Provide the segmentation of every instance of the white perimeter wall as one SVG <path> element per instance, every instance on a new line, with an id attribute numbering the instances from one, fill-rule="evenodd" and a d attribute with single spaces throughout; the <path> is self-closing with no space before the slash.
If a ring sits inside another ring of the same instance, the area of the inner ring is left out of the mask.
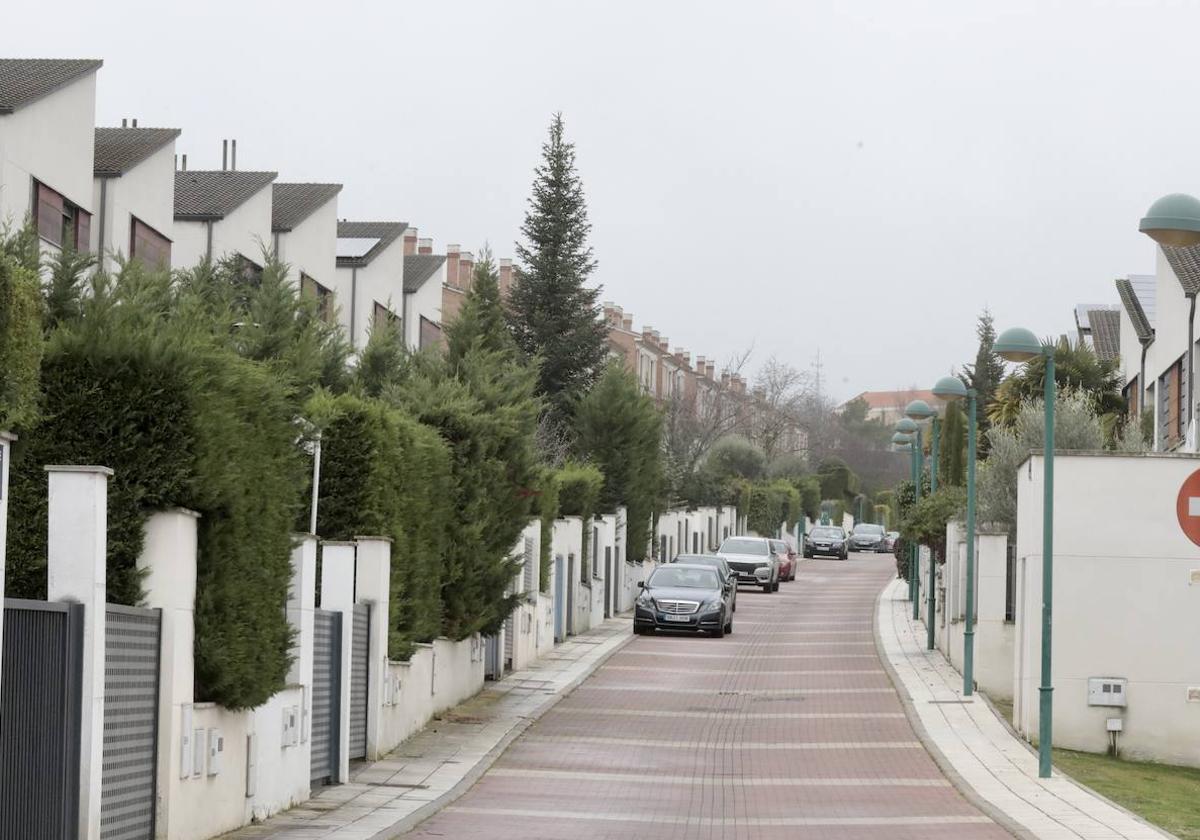
<path id="1" fill-rule="evenodd" d="M 103 253 L 105 268 L 112 268 L 112 257 L 116 255 L 129 257 L 132 216 L 136 217 L 169 239 L 174 240 L 174 145 L 173 141 L 119 177 L 103 179 L 95 178 L 93 186 L 93 205 L 96 209 L 91 225 L 92 253 Z M 104 242 L 100 241 L 101 183 L 107 181 L 104 216 Z"/>
<path id="2" fill-rule="evenodd" d="M 31 211 L 32 179 L 36 178 L 89 212 L 93 211 L 92 189 L 94 162 L 95 91 L 94 72 L 7 116 L 0 116 L 0 227 L 7 223 L 19 228 Z"/>
<path id="3" fill-rule="evenodd" d="M 381 718 L 381 752 L 389 751 L 399 745 L 403 740 L 421 730 L 433 716 L 470 698 L 482 689 L 484 682 L 483 644 L 479 635 L 457 642 L 442 638 L 428 644 L 418 644 L 412 657 L 404 662 L 390 662 L 388 666 L 388 681 L 384 688 L 384 702 Z"/>
<path id="4" fill-rule="evenodd" d="M 1200 548 L 1185 537 L 1176 521 L 1175 505 L 1181 483 L 1200 467 L 1200 457 L 1177 455 L 1059 455 L 1055 458 L 1054 607 L 1053 625 L 1054 745 L 1100 753 L 1107 747 L 1106 718 L 1124 718 L 1120 747 L 1126 756 L 1200 766 L 1200 702 L 1188 702 L 1188 688 L 1200 686 Z M 1040 662 L 1043 458 L 1036 455 L 1020 468 L 1018 480 L 1018 575 L 1014 715 L 1017 728 L 1031 737 L 1037 735 Z M 1088 677 L 1128 678 L 1128 706 L 1125 710 L 1086 705 Z"/>

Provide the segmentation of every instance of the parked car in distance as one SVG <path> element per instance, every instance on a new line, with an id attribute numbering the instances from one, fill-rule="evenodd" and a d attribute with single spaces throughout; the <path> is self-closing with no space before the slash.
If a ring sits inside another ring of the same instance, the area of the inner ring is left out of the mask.
<path id="1" fill-rule="evenodd" d="M 795 554 L 784 541 L 772 539 L 770 541 L 771 549 L 779 559 L 780 565 L 780 581 L 792 581 L 795 577 Z"/>
<path id="2" fill-rule="evenodd" d="M 899 532 L 895 531 L 888 531 L 885 535 L 885 550 L 890 553 L 894 551 L 896 543 L 900 536 Z"/>
<path id="3" fill-rule="evenodd" d="M 731 586 L 731 610 L 736 612 L 737 586 L 737 573 L 732 570 L 724 557 L 713 555 L 683 554 L 675 557 L 671 562 L 689 565 L 708 566 L 718 569 L 722 579 L 728 581 Z"/>
<path id="4" fill-rule="evenodd" d="M 836 526 L 822 526 L 815 527 L 807 536 L 804 551 L 806 557 L 814 557 L 818 555 L 833 556 L 843 560 L 848 559 L 848 550 L 846 533 L 843 528 Z"/>
<path id="5" fill-rule="evenodd" d="M 654 570 L 646 581 L 638 583 L 642 590 L 635 602 L 634 633 L 640 635 L 653 632 L 657 629 L 700 632 L 709 632 L 719 638 L 732 631 L 732 613 L 731 598 L 734 585 L 722 578 L 718 569 L 712 566 L 688 565 L 681 562 L 661 566 Z"/>
<path id="6" fill-rule="evenodd" d="M 764 592 L 778 591 L 780 578 L 780 566 L 778 558 L 771 549 L 768 538 L 740 536 L 725 538 L 716 554 L 725 558 L 731 569 L 737 573 L 739 584 L 757 585 L 762 587 Z"/>
<path id="7" fill-rule="evenodd" d="M 885 541 L 886 533 L 882 525 L 865 523 L 860 523 L 855 525 L 850 537 L 850 549 L 856 551 L 882 553 L 888 551 Z"/>

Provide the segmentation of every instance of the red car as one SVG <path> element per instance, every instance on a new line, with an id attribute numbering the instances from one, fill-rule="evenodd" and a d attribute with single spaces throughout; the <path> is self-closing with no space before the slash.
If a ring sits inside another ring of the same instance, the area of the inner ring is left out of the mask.
<path id="1" fill-rule="evenodd" d="M 796 553 L 782 540 L 770 539 L 771 549 L 779 559 L 779 581 L 794 581 L 796 573 Z"/>

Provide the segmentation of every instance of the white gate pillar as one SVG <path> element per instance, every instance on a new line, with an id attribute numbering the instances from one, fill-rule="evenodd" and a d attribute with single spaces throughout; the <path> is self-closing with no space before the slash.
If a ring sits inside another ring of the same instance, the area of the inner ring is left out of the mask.
<path id="1" fill-rule="evenodd" d="M 391 571 L 390 565 L 392 541 L 388 537 L 360 536 L 355 538 L 357 543 L 356 602 L 371 604 L 370 628 L 368 646 L 367 727 L 367 760 L 377 760 L 383 753 L 382 713 L 388 669 L 388 649 Z"/>
<path id="2" fill-rule="evenodd" d="M 339 692 L 337 729 L 338 759 L 333 781 L 344 783 L 349 781 L 350 682 L 353 630 L 353 615 L 355 580 L 356 547 L 354 542 L 327 541 L 322 543 L 321 592 L 321 609 L 341 614 L 341 637 L 338 685 Z"/>
<path id="3" fill-rule="evenodd" d="M 9 468 L 11 445 L 16 436 L 4 431 L 0 431 L 0 657 L 2 657 L 3 645 L 3 631 L 2 608 L 5 592 L 6 535 L 8 500 Z"/>
<path id="4" fill-rule="evenodd" d="M 107 516 L 107 482 L 113 470 L 102 466 L 46 466 L 49 477 L 48 536 L 48 600 L 81 603 L 83 607 L 83 634 L 81 664 L 79 840 L 98 840 L 100 833 L 100 815 L 103 749 L 105 654 Z"/>

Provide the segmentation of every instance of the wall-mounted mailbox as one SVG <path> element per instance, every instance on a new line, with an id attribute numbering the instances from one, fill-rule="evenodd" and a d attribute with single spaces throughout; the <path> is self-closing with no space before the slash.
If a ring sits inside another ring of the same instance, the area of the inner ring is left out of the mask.
<path id="1" fill-rule="evenodd" d="M 224 749 L 224 739 L 221 730 L 213 728 L 208 730 L 208 765 L 207 772 L 208 776 L 213 776 L 218 775 L 221 771 L 221 759 Z"/>
<path id="2" fill-rule="evenodd" d="M 283 747 L 288 747 L 297 745 L 299 741 L 299 722 L 300 715 L 298 706 L 284 707 L 282 711 L 283 717 L 283 725 L 281 742 Z"/>
<path id="3" fill-rule="evenodd" d="M 205 766 L 206 746 L 206 730 L 203 728 L 197 728 L 193 730 L 192 747 L 192 777 L 196 778 L 203 775 Z"/>
<path id="4" fill-rule="evenodd" d="M 1127 680 L 1123 678 L 1107 677 L 1088 679 L 1088 706 L 1114 707 L 1125 707 L 1127 703 Z"/>
<path id="5" fill-rule="evenodd" d="M 181 729 L 180 778 L 187 779 L 194 773 L 193 760 L 193 705 L 188 703 L 181 706 Z"/>

